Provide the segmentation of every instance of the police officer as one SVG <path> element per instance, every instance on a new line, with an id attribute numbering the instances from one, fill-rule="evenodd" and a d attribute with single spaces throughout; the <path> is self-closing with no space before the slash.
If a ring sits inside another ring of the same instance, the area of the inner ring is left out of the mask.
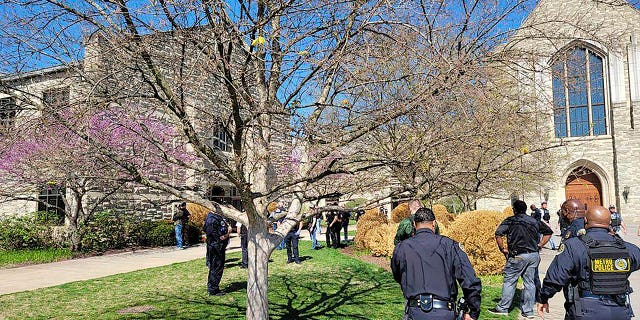
<path id="1" fill-rule="evenodd" d="M 631 291 L 628 279 L 629 275 L 640 268 L 640 249 L 636 246 L 622 240 L 619 236 L 609 233 L 610 213 L 606 208 L 599 206 L 590 207 L 586 214 L 586 234 L 568 239 L 562 244 L 557 255 L 552 262 L 546 274 L 541 291 L 538 307 L 540 317 L 549 312 L 548 300 L 564 286 L 568 284 L 570 289 L 565 306 L 566 314 L 565 319 L 595 319 L 599 320 L 608 319 L 622 320 L 631 318 L 631 310 L 629 306 L 627 296 Z"/>
<path id="2" fill-rule="evenodd" d="M 622 229 L 625 235 L 627 234 L 627 230 L 626 226 L 623 221 L 622 217 L 620 213 L 616 211 L 616 206 L 612 204 L 609 206 L 609 210 L 611 214 L 611 228 L 613 232 L 618 233 L 622 227 Z"/>
<path id="3" fill-rule="evenodd" d="M 570 238 L 579 236 L 580 234 L 584 233 L 584 217 L 585 213 L 584 206 L 580 200 L 575 199 L 571 199 L 564 202 L 561 207 L 561 214 L 564 219 L 570 222 L 570 223 L 567 227 L 562 234 L 562 241 Z"/>
<path id="4" fill-rule="evenodd" d="M 229 231 L 228 224 L 224 221 L 223 217 L 218 214 L 213 212 L 209 212 L 205 220 L 204 229 L 206 235 L 207 253 L 206 251 L 207 263 L 209 269 L 207 287 L 209 295 L 213 295 L 220 296 L 226 294 L 220 290 L 219 285 L 223 274 L 225 259 L 225 253 L 226 247 L 229 241 Z"/>
<path id="5" fill-rule="evenodd" d="M 325 213 L 325 219 L 327 227 L 325 232 L 326 238 L 326 247 L 330 249 L 332 242 L 332 233 L 330 225 L 334 220 L 335 216 L 336 213 L 332 211 L 329 211 Z"/>
<path id="6" fill-rule="evenodd" d="M 480 312 L 481 292 L 481 281 L 476 275 L 466 254 L 454 240 L 435 234 L 434 229 L 435 214 L 428 208 L 420 208 L 415 213 L 414 220 L 416 231 L 414 236 L 401 242 L 395 247 L 391 262 L 391 266 L 394 278 L 400 285 L 406 300 L 405 313 L 404 319 L 446 319 L 451 320 L 456 318 L 456 301 L 458 294 L 458 282 L 463 291 L 469 310 L 465 312 L 464 319 L 469 320 L 478 318 Z"/>

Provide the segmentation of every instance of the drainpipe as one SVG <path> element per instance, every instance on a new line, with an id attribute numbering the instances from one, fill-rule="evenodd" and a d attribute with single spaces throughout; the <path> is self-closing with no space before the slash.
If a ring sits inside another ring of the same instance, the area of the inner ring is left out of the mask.
<path id="1" fill-rule="evenodd" d="M 619 192 L 619 175 L 617 163 L 617 151 L 616 144 L 614 110 L 613 102 L 612 98 L 611 69 L 611 60 L 609 57 L 608 62 L 608 68 L 607 72 L 609 81 L 608 82 L 609 96 L 608 94 L 609 106 L 610 130 L 612 145 L 613 160 L 614 188 L 614 195 L 617 209 L 620 205 Z M 603 202 L 603 206 L 607 204 Z"/>

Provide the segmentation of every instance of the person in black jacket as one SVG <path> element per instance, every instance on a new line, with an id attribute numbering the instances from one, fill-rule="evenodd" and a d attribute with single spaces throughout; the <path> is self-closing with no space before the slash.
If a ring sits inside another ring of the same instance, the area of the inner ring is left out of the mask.
<path id="1" fill-rule="evenodd" d="M 218 214 L 213 212 L 209 212 L 205 219 L 203 229 L 206 235 L 207 253 L 206 251 L 207 265 L 209 268 L 207 287 L 209 295 L 213 295 L 220 296 L 226 294 L 220 290 L 219 286 L 224 270 L 226 248 L 229 241 L 229 233 L 230 229 L 226 221 Z"/>
<path id="2" fill-rule="evenodd" d="M 414 219 L 416 232 L 414 236 L 401 242 L 395 247 L 391 262 L 391 266 L 394 278 L 400 285 L 406 300 L 405 317 L 412 320 L 433 319 L 443 319 L 452 320 L 456 318 L 455 310 L 458 294 L 458 283 L 462 289 L 469 310 L 465 312 L 463 319 L 468 320 L 477 319 L 480 313 L 481 295 L 481 280 L 477 277 L 467 256 L 458 243 L 451 239 L 435 234 L 435 215 L 429 208 L 421 208 L 416 211 Z"/>

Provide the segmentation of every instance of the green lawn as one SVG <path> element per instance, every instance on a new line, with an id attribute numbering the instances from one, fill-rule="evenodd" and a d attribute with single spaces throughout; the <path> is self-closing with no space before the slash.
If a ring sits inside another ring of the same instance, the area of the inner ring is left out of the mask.
<path id="1" fill-rule="evenodd" d="M 0 267 L 8 267 L 16 265 L 25 264 L 45 263 L 57 261 L 71 258 L 72 254 L 69 249 L 32 249 L 30 250 L 0 251 Z"/>
<path id="2" fill-rule="evenodd" d="M 0 319 L 155 319 L 159 318 L 176 319 L 243 319 L 245 313 L 246 295 L 246 272 L 238 267 L 238 253 L 228 254 L 228 262 L 221 286 L 228 294 L 222 297 L 208 297 L 206 290 L 206 278 L 207 270 L 202 259 L 93 280 L 78 282 L 32 291 L 0 296 Z M 272 319 L 400 319 L 403 311 L 403 299 L 399 287 L 393 280 L 391 274 L 378 267 L 327 249 L 312 251 L 302 245 L 301 256 L 305 259 L 301 265 L 287 264 L 285 250 L 275 252 L 270 263 L 269 298 Z M 494 306 L 500 294 L 500 287 L 485 287 L 483 309 Z M 119 314 L 118 311 L 130 307 L 152 307 L 147 312 L 134 314 Z M 492 319 L 484 312 L 481 319 Z M 516 319 L 514 310 L 511 318 Z"/>

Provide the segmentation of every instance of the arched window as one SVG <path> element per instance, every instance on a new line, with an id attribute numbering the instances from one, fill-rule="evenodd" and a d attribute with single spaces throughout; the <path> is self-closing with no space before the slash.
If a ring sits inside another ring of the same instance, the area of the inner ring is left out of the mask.
<path id="1" fill-rule="evenodd" d="M 588 48 L 580 47 L 576 47 L 564 53 L 552 64 L 554 116 L 555 135 L 559 138 L 568 137 L 594 136 L 607 134 L 606 116 L 603 69 L 603 60 L 602 56 Z"/>

